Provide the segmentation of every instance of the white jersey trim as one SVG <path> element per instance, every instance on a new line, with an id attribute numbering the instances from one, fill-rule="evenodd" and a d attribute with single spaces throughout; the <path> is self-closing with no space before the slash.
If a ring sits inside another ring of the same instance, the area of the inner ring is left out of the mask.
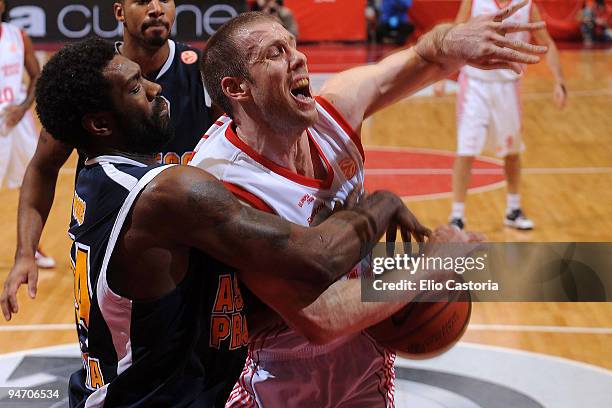
<path id="1" fill-rule="evenodd" d="M 117 183 L 129 191 L 134 188 L 138 181 L 136 178 L 126 173 L 117 170 L 115 166 L 107 162 L 101 162 L 100 164 L 107 176 Z"/>
<path id="2" fill-rule="evenodd" d="M 111 155 L 103 155 L 99 156 L 89 159 L 89 158 L 85 161 L 85 165 L 92 165 L 98 163 L 106 162 L 118 164 L 128 164 L 133 165 L 139 167 L 147 167 L 147 164 L 142 163 L 132 159 L 127 158 L 127 157 Z"/>
<path id="3" fill-rule="evenodd" d="M 169 39 L 168 41 L 169 47 L 169 54 L 167 59 L 165 63 L 162 67 L 155 79 L 156 81 L 160 79 L 170 68 L 173 62 L 176 50 L 176 45 L 174 41 Z"/>
<path id="4" fill-rule="evenodd" d="M 115 220 L 104 255 L 99 278 L 96 287 L 99 307 L 104 320 L 109 329 L 118 359 L 117 376 L 132 365 L 132 354 L 130 336 L 132 301 L 117 294 L 111 289 L 108 283 L 106 274 L 108 265 L 124 223 L 138 195 L 158 174 L 175 165 L 167 165 L 152 169 L 143 176 L 134 186 L 124 201 Z M 89 396 L 86 403 L 87 408 L 92 396 L 95 403 L 100 402 L 103 406 L 106 393 L 105 389 L 102 394 L 97 394 L 109 384 L 107 384 Z"/>
<path id="5" fill-rule="evenodd" d="M 108 387 L 108 383 L 91 394 L 87 399 L 85 403 L 85 408 L 103 408 L 106 397 Z"/>

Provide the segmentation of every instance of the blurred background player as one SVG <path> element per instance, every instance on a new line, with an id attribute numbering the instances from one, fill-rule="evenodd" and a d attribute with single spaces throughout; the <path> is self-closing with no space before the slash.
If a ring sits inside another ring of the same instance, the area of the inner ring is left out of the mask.
<path id="1" fill-rule="evenodd" d="M 585 46 L 591 46 L 595 40 L 595 42 L 601 42 L 612 41 L 612 31 L 608 26 L 608 22 L 610 19 L 610 13 L 604 0 L 597 0 L 593 1 L 585 1 L 583 7 L 579 13 L 578 18 L 581 24 L 581 32 L 583 40 Z"/>
<path id="2" fill-rule="evenodd" d="M 250 6 L 251 11 L 260 11 L 270 15 L 279 19 L 284 28 L 297 38 L 299 35 L 299 31 L 297 22 L 293 13 L 289 8 L 284 5 L 284 0 L 258 0 Z"/>
<path id="3" fill-rule="evenodd" d="M 186 164 L 193 154 L 193 149 L 212 122 L 215 116 L 206 105 L 206 96 L 199 69 L 199 51 L 183 44 L 176 43 L 168 38 L 177 15 L 174 1 L 152 0 L 148 1 L 124 0 L 113 3 L 114 17 L 124 25 L 123 41 L 116 44 L 116 51 L 139 64 L 144 76 L 150 80 L 162 85 L 162 94 L 169 101 L 176 137 L 169 142 L 157 156 L 158 161 L 165 163 Z M 38 271 L 34 262 L 34 254 L 53 202 L 59 170 L 69 157 L 74 148 L 54 139 L 43 130 L 33 158 L 26 172 L 20 198 L 18 220 L 18 239 L 14 265 L 5 283 L 5 290 L 13 296 L 21 284 L 27 283 L 29 296 L 35 298 L 38 275 Z M 86 158 L 80 154 L 77 175 Z"/>
<path id="4" fill-rule="evenodd" d="M 5 0 L 0 0 L 0 16 L 2 20 L 0 28 L 0 187 L 12 189 L 21 187 L 26 168 L 34 153 L 38 138 L 36 129 L 30 109 L 34 99 L 35 84 L 40 72 L 39 64 L 35 56 L 31 40 L 28 36 L 16 27 L 4 21 L 6 6 Z M 34 246 L 32 250 L 36 264 L 42 268 L 51 268 L 55 267 L 55 261 Z M 23 82 L 24 68 L 29 77 L 29 83 L 26 91 Z"/>
<path id="5" fill-rule="evenodd" d="M 412 6 L 413 0 L 382 0 L 380 3 L 380 14 L 377 29 L 377 40 L 382 43 L 385 39 L 389 39 L 398 45 L 404 45 L 407 39 L 414 30 L 414 26 L 408 16 L 408 11 Z"/>
<path id="6" fill-rule="evenodd" d="M 519 190 L 521 172 L 520 153 L 524 148 L 521 138 L 521 111 L 519 91 L 521 75 L 507 69 L 483 70 L 470 66 L 466 66 L 460 70 L 457 100 L 457 156 L 454 163 L 452 184 L 453 194 L 453 202 L 449 222 L 462 230 L 465 225 L 465 203 L 474 157 L 486 149 L 503 158 L 507 185 L 507 205 L 503 223 L 507 226 L 521 230 L 531 230 L 534 226 L 533 221 L 526 217 L 521 207 Z M 564 107 L 567 95 L 557 49 L 546 29 L 544 28 L 532 32 L 536 43 L 548 47 L 546 60 L 555 79 L 553 98 L 556 105 L 560 108 Z M 456 18 L 456 23 L 464 23 L 474 16 L 493 13 L 500 8 L 513 4 L 518 4 L 519 0 L 463 0 Z M 509 18 L 515 23 L 537 22 L 542 21 L 536 5 L 531 2 Z M 529 41 L 529 32 L 505 34 L 514 40 Z M 436 94 L 441 94 L 443 84 L 437 84 Z"/>

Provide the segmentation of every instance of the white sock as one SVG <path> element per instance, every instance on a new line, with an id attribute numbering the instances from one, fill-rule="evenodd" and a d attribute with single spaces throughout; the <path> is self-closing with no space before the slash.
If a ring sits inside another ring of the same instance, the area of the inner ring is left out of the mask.
<path id="1" fill-rule="evenodd" d="M 451 218 L 458 218 L 462 219 L 464 218 L 465 204 L 462 202 L 453 202 L 452 205 Z"/>
<path id="2" fill-rule="evenodd" d="M 506 212 L 509 213 L 520 208 L 520 194 L 507 194 L 507 205 Z"/>

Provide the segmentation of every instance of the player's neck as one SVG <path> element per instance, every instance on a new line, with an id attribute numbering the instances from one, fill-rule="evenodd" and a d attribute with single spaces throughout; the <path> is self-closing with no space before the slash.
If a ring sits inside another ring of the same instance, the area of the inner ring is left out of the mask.
<path id="1" fill-rule="evenodd" d="M 144 76 L 146 76 L 153 72 L 158 71 L 165 63 L 169 56 L 170 48 L 167 40 L 161 47 L 155 47 L 143 46 L 138 40 L 128 36 L 124 36 L 124 41 L 119 50 L 122 55 L 135 62 L 139 65 Z"/>
<path id="2" fill-rule="evenodd" d="M 317 175 L 315 170 L 314 159 L 311 150 L 308 135 L 305 129 L 292 132 L 281 132 L 275 131 L 265 126 L 249 123 L 251 124 L 241 124 L 237 127 L 236 132 L 239 138 L 257 153 L 278 165 L 296 173 L 309 177 L 315 178 Z"/>

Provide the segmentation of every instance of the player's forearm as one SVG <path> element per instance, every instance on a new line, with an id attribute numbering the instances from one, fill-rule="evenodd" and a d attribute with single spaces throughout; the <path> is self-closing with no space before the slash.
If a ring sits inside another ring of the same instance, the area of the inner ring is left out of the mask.
<path id="1" fill-rule="evenodd" d="M 35 97 L 35 90 L 36 82 L 38 78 L 38 76 L 37 76 L 30 78 L 30 82 L 27 91 L 27 95 L 25 99 L 21 104 L 22 108 L 29 109 L 32 105 L 34 101 Z"/>
<path id="2" fill-rule="evenodd" d="M 41 235 L 53 202 L 58 173 L 50 169 L 41 168 L 32 163 L 28 167 L 25 174 L 23 183 L 20 192 L 17 227 L 18 237 L 15 258 L 24 257 L 34 257 Z"/>
<path id="3" fill-rule="evenodd" d="M 445 77 L 448 74 L 443 70 L 441 65 L 429 62 L 422 58 L 417 52 L 415 47 L 392 54 L 378 63 L 376 67 L 378 73 L 371 79 L 376 85 L 376 95 L 373 99 L 373 103 L 369 105 L 365 113 L 366 117 L 413 94 L 419 90 L 436 81 Z"/>
<path id="4" fill-rule="evenodd" d="M 547 64 L 550 69 L 552 73 L 556 83 L 564 84 L 564 79 L 562 71 L 561 66 L 558 49 L 552 41 L 548 46 L 549 48 L 546 57 Z"/>
<path id="5" fill-rule="evenodd" d="M 289 324 L 315 344 L 325 344 L 339 337 L 359 332 L 381 321 L 401 309 L 412 297 L 402 302 L 361 302 L 361 280 L 342 280 L 334 283 L 312 303 L 300 310 Z"/>

